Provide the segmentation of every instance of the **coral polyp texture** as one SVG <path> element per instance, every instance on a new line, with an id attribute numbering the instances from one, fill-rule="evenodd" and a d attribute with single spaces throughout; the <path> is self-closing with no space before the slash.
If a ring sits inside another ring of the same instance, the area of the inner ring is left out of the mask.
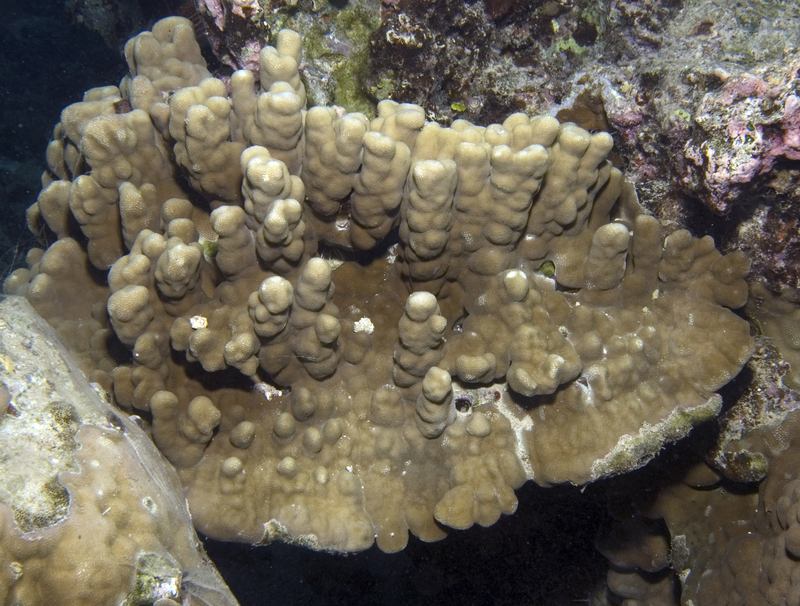
<path id="1" fill-rule="evenodd" d="M 48 150 L 44 188 L 28 215 L 29 226 L 49 248 L 30 251 L 27 268 L 16 271 L 5 282 L 6 292 L 24 295 L 70 342 L 91 379 L 106 388 L 119 406 L 144 418 L 156 445 L 179 472 L 197 528 L 215 538 L 259 543 L 278 538 L 336 551 L 357 551 L 376 543 L 384 551 L 401 550 L 410 532 L 427 541 L 443 538 L 446 529 L 490 524 L 518 507 L 514 490 L 530 479 L 542 485 L 588 482 L 639 467 L 698 423 L 717 415 L 722 399 L 714 392 L 736 375 L 752 353 L 749 325 L 732 311 L 746 303 L 748 260 L 740 253 L 721 255 L 712 241 L 679 230 L 665 237 L 657 220 L 642 211 L 632 189 L 610 163 L 611 137 L 550 118 L 517 114 L 485 128 L 458 119 L 447 129 L 427 120 L 422 108 L 383 100 L 374 119 L 336 107 L 306 107 L 298 34 L 285 30 L 261 52 L 259 74 L 236 71 L 227 83 L 209 76 L 187 20 L 169 17 L 127 43 L 125 54 L 131 70 L 119 86 L 88 90 L 83 101 L 65 108 Z"/>
<path id="2" fill-rule="evenodd" d="M 187 512 L 177 474 L 157 451 L 148 437 L 132 419 L 120 414 L 86 381 L 51 326 L 43 321 L 24 298 L 1 296 L 0 307 L 0 443 L 0 605 L 46 604 L 56 606 L 78 606 L 92 604 L 183 606 L 238 606 L 236 601 L 204 553 Z"/>

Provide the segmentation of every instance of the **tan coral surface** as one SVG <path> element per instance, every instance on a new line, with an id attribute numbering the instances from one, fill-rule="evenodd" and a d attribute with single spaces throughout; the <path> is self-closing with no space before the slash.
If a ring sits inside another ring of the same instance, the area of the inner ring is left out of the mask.
<path id="1" fill-rule="evenodd" d="M 701 460 L 688 464 L 686 460 L 660 461 L 650 469 L 650 481 L 661 475 L 659 491 L 621 491 L 616 507 L 618 519 L 600 538 L 598 546 L 611 563 L 607 578 L 609 591 L 616 596 L 613 602 L 628 605 L 644 603 L 689 606 L 786 606 L 800 603 L 800 480 L 798 473 L 800 414 L 795 410 L 744 434 L 740 444 L 741 452 L 750 451 L 768 462 L 769 472 L 762 482 L 732 482 Z"/>
<path id="2" fill-rule="evenodd" d="M 258 88 L 251 73 L 236 72 L 227 83 L 209 77 L 185 19 L 169 17 L 126 45 L 130 73 L 119 86 L 87 91 L 84 101 L 65 108 L 50 145 L 43 192 L 28 214 L 30 227 L 49 248 L 30 251 L 26 268 L 6 279 L 5 291 L 23 295 L 70 341 L 93 380 L 107 388 L 118 405 L 147 419 L 154 442 L 179 471 L 197 527 L 215 538 L 255 542 L 283 538 L 330 550 L 357 551 L 376 542 L 386 552 L 404 548 L 409 531 L 427 541 L 444 537 L 444 526 L 488 525 L 517 508 L 514 489 L 530 478 L 543 485 L 565 482 L 580 484 L 643 466 L 661 447 L 720 411 L 717 390 L 737 374 L 752 352 L 748 323 L 730 311 L 745 304 L 747 260 L 739 253 L 721 256 L 710 237 L 699 239 L 682 230 L 665 237 L 657 220 L 641 212 L 632 189 L 608 160 L 612 138 L 548 118 L 514 114 L 501 125 L 478 127 L 460 119 L 447 129 L 427 120 L 421 107 L 382 101 L 374 120 L 336 108 L 305 108 L 297 33 L 282 32 L 275 47 L 262 50 Z"/>
<path id="3" fill-rule="evenodd" d="M 193 529 L 175 472 L 134 422 L 117 413 L 86 381 L 55 333 L 21 297 L 2 297 L 0 301 L 0 562 L 0 604 L 19 606 L 39 605 L 66 606 L 141 604 L 231 606 L 238 604 L 205 554 Z"/>

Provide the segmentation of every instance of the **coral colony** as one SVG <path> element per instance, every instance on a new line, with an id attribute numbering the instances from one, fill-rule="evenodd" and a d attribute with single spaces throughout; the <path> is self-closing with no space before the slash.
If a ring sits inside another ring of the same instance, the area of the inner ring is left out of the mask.
<path id="1" fill-rule="evenodd" d="M 607 159 L 612 138 L 551 119 L 512 115 L 501 125 L 479 127 L 459 120 L 448 129 L 426 121 L 420 108 L 384 101 L 375 120 L 327 107 L 307 108 L 298 70 L 300 38 L 286 29 L 261 53 L 259 90 L 247 70 L 234 73 L 229 86 L 209 76 L 187 20 L 170 17 L 128 43 L 125 52 L 131 71 L 120 87 L 94 89 L 64 111 L 47 154 L 51 172 L 28 222 L 50 248 L 29 253 L 30 269 L 17 271 L 6 282 L 7 292 L 24 294 L 68 338 L 93 380 L 105 386 L 123 409 L 149 411 L 153 440 L 182 475 L 197 526 L 213 537 L 260 542 L 274 533 L 342 551 L 365 549 L 375 540 L 384 551 L 403 549 L 409 531 L 429 541 L 444 536 L 437 521 L 457 529 L 491 522 L 517 508 L 513 490 L 525 481 L 582 483 L 637 467 L 720 407 L 716 391 L 737 373 L 752 352 L 748 324 L 728 310 L 745 304 L 747 260 L 739 254 L 721 256 L 710 241 L 679 232 L 662 239 L 657 221 L 644 213 Z M 503 397 L 456 410 L 453 385 L 469 388 L 497 384 Z M 261 382 L 288 393 L 266 400 Z M 384 252 L 389 244 L 399 244 L 396 261 Z M 89 274 L 108 271 L 107 286 Z M 126 363 L 116 361 L 122 349 L 131 351 Z M 375 329 L 358 330 L 366 317 Z"/>
<path id="2" fill-rule="evenodd" d="M 258 75 L 241 69 L 224 82 L 208 72 L 188 20 L 171 16 L 128 42 L 124 50 L 130 71 L 118 87 L 95 88 L 64 110 L 48 148 L 44 188 L 27 219 L 43 246 L 28 253 L 28 268 L 15 271 L 5 282 L 6 293 L 24 295 L 71 347 L 88 378 L 106 390 L 118 408 L 141 416 L 156 446 L 177 470 L 197 529 L 214 538 L 259 543 L 280 539 L 331 551 L 402 550 L 411 532 L 427 542 L 444 538 L 446 527 L 488 526 L 517 509 L 516 489 L 529 479 L 543 486 L 566 482 L 579 485 L 640 468 L 662 448 L 720 412 L 719 390 L 737 374 L 755 350 L 748 322 L 732 311 L 746 304 L 748 260 L 741 252 L 721 255 L 710 237 L 696 238 L 683 229 L 664 237 L 660 223 L 640 207 L 631 188 L 608 160 L 612 137 L 551 118 L 516 114 L 486 127 L 456 119 L 449 128 L 428 121 L 421 107 L 382 100 L 374 119 L 336 107 L 308 107 L 299 72 L 301 39 L 288 29 L 260 51 Z"/>

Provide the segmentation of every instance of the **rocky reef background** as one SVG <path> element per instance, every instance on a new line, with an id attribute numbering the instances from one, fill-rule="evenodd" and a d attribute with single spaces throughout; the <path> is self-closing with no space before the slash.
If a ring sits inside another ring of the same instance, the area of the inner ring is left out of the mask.
<path id="1" fill-rule="evenodd" d="M 6 274 L 30 246 L 23 212 L 35 199 L 45 164 L 43 151 L 62 107 L 78 100 L 86 88 L 117 82 L 124 69 L 120 50 L 125 39 L 164 15 L 186 12 L 206 28 L 204 52 L 222 74 L 229 67 L 246 67 L 253 37 L 268 40 L 281 26 L 298 27 L 314 45 L 319 73 L 306 72 L 313 100 L 365 111 L 382 98 L 419 103 L 442 125 L 461 117 L 481 123 L 500 120 L 514 111 L 549 112 L 591 130 L 609 130 L 614 136 L 619 165 L 636 186 L 642 203 L 665 223 L 688 228 L 696 235 L 711 233 L 723 250 L 745 248 L 769 291 L 796 299 L 800 170 L 800 107 L 796 105 L 800 58 L 791 43 L 798 40 L 800 16 L 794 2 L 737 3 L 727 12 L 711 2 L 614 2 L 599 10 L 592 2 L 441 1 L 345 2 L 238 3 L 239 12 L 208 2 L 199 7 L 169 3 L 56 2 L 17 6 L 3 21 L 3 50 L 0 139 L 1 196 L 7 213 L 1 225 L 0 262 Z M 626 497 L 637 479 L 653 494 L 671 482 L 663 467 L 675 460 L 686 470 L 717 442 L 717 428 L 706 427 L 662 453 L 656 463 L 630 477 L 595 482 L 582 492 L 575 487 L 541 488 L 529 483 L 517 491 L 521 508 L 492 527 L 453 533 L 444 541 L 427 545 L 413 537 L 405 551 L 387 556 L 374 548 L 357 555 L 335 556 L 280 544 L 259 548 L 209 541 L 205 546 L 242 604 L 277 602 L 289 604 L 461 603 L 470 604 L 570 604 L 582 600 L 606 581 L 607 561 L 594 547 L 598 531 L 610 522 L 607 503 Z M 765 368 L 780 369 L 767 342 L 759 366 L 752 366 L 722 394 L 729 412 L 747 396 L 751 379 Z M 792 407 L 792 394 L 784 387 L 767 406 Z M 755 495 L 757 483 L 739 482 L 734 491 Z"/>

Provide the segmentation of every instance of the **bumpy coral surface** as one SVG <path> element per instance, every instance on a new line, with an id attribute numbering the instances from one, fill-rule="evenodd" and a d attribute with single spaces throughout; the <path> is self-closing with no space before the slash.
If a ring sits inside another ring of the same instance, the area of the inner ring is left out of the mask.
<path id="1" fill-rule="evenodd" d="M 797 538 L 800 533 L 798 506 L 800 486 L 797 476 L 799 418 L 796 410 L 782 416 L 775 415 L 771 424 L 766 423 L 745 435 L 739 444 L 740 452 L 757 454 L 770 469 L 763 482 L 731 481 L 685 450 L 672 461 L 662 459 L 644 471 L 650 481 L 659 476 L 660 489 L 647 495 L 642 491 L 632 498 L 629 490 L 616 504 L 618 520 L 602 535 L 598 546 L 613 564 L 607 578 L 609 591 L 617 596 L 615 603 L 679 604 L 726 605 L 787 605 L 800 603 L 800 570 Z M 680 592 L 669 586 L 680 583 Z"/>
<path id="2" fill-rule="evenodd" d="M 24 298 L 3 296 L 0 301 L 0 326 L 3 336 L 0 346 L 0 602 L 3 606 L 41 604 L 56 606 L 84 606 L 90 604 L 182 606 L 237 606 L 237 602 L 207 559 L 191 524 L 177 475 L 134 421 L 119 414 L 89 385 L 51 327 L 40 318 Z"/>
<path id="3" fill-rule="evenodd" d="M 118 405 L 147 419 L 154 442 L 178 470 L 198 529 L 217 538 L 256 542 L 280 538 L 343 552 L 364 549 L 376 541 L 385 552 L 404 548 L 409 531 L 427 541 L 444 537 L 444 526 L 489 525 L 518 506 L 514 490 L 529 478 L 543 485 L 569 481 L 578 484 L 637 468 L 696 424 L 719 413 L 718 389 L 739 371 L 753 349 L 747 323 L 730 311 L 746 302 L 748 261 L 739 253 L 722 256 L 712 240 L 677 231 L 664 238 L 657 220 L 642 212 L 631 189 L 608 161 L 612 137 L 546 118 L 516 114 L 488 128 L 457 120 L 448 129 L 427 121 L 421 107 L 383 101 L 374 120 L 333 107 L 306 108 L 298 34 L 285 30 L 260 53 L 259 90 L 250 71 L 235 72 L 227 85 L 209 75 L 186 19 L 169 18 L 127 43 L 129 73 L 119 86 L 89 90 L 83 101 L 65 108 L 50 145 L 43 191 L 28 215 L 31 228 L 49 248 L 28 253 L 29 268 L 11 274 L 4 289 L 23 295 L 71 342 L 93 380 L 107 387 Z"/>

